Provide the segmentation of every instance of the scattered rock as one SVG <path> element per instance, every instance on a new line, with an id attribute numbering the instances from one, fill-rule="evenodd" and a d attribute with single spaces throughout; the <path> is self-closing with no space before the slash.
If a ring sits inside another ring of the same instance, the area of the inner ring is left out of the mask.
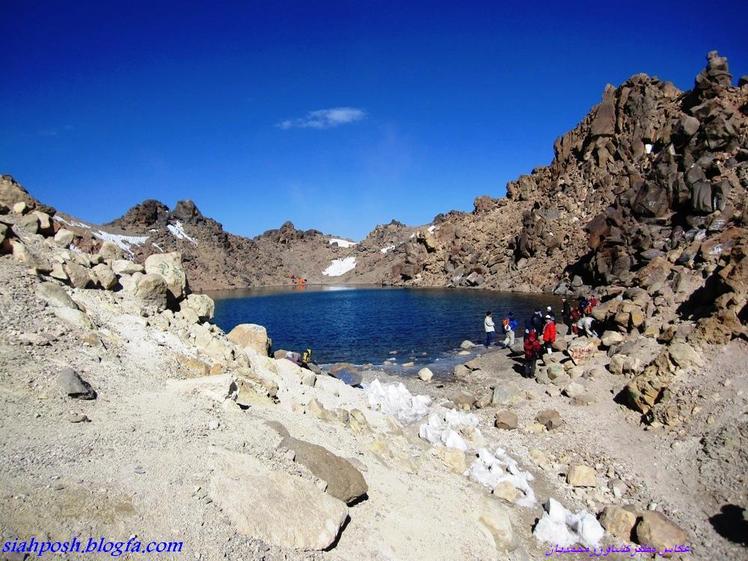
<path id="1" fill-rule="evenodd" d="M 597 485 L 596 472 L 594 468 L 581 464 L 574 464 L 569 467 L 566 480 L 568 484 L 574 487 L 596 487 Z"/>
<path id="2" fill-rule="evenodd" d="M 196 315 L 199 321 L 208 321 L 213 319 L 215 310 L 215 304 L 212 298 L 203 294 L 190 294 L 180 305 L 180 309 L 187 308 L 192 310 Z"/>
<path id="3" fill-rule="evenodd" d="M 431 380 L 433 377 L 433 372 L 428 368 L 422 368 L 418 373 L 418 377 L 423 381 L 427 382 Z"/>
<path id="4" fill-rule="evenodd" d="M 641 518 L 635 528 L 635 534 L 637 543 L 650 545 L 658 550 L 662 550 L 666 548 L 673 548 L 677 545 L 687 544 L 689 540 L 686 532 L 669 520 L 661 513 L 654 511 L 646 511 L 641 516 Z"/>
<path id="5" fill-rule="evenodd" d="M 57 377 L 58 386 L 64 395 L 79 399 L 90 400 L 96 398 L 96 393 L 87 382 L 86 382 L 71 368 L 66 367 L 61 370 Z"/>
<path id="6" fill-rule="evenodd" d="M 121 275 L 125 274 L 130 275 L 136 273 L 143 273 L 144 269 L 143 265 L 135 263 L 129 260 L 123 259 L 114 259 L 111 264 L 112 269 L 117 275 Z"/>
<path id="7" fill-rule="evenodd" d="M 546 427 L 547 430 L 551 430 L 559 427 L 563 422 L 561 418 L 559 413 L 554 409 L 547 409 L 539 412 L 536 416 L 536 421 L 540 424 Z"/>
<path id="8" fill-rule="evenodd" d="M 599 520 L 602 526 L 611 534 L 617 538 L 627 542 L 632 541 L 632 532 L 637 520 L 636 514 L 628 509 L 616 506 L 607 506 L 600 515 Z"/>
<path id="9" fill-rule="evenodd" d="M 516 414 L 510 411 L 506 410 L 500 410 L 495 413 L 495 420 L 494 424 L 496 428 L 507 430 L 512 430 L 517 428 L 518 423 L 518 419 Z"/>
<path id="10" fill-rule="evenodd" d="M 102 263 L 97 265 L 92 268 L 93 275 L 100 287 L 106 290 L 111 290 L 116 286 L 118 281 L 116 276 L 112 270 L 108 265 Z"/>
<path id="11" fill-rule="evenodd" d="M 476 345 L 472 342 L 468 340 L 464 340 L 460 345 L 461 350 L 468 350 L 473 349 Z"/>
<path id="12" fill-rule="evenodd" d="M 74 241 L 75 235 L 72 231 L 62 228 L 55 234 L 54 239 L 55 243 L 60 246 L 67 248 Z"/>

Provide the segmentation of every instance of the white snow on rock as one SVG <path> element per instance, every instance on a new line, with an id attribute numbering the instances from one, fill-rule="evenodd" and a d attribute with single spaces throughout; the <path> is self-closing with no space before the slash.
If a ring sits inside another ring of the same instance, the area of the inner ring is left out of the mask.
<path id="1" fill-rule="evenodd" d="M 473 414 L 447 409 L 441 411 L 435 411 L 430 414 L 426 423 L 421 424 L 419 428 L 419 437 L 435 445 L 443 445 L 449 448 L 454 448 L 464 452 L 469 450 L 470 446 L 466 440 L 473 441 L 481 435 L 478 426 L 480 420 Z"/>
<path id="2" fill-rule="evenodd" d="M 162 253 L 164 252 L 163 248 L 159 246 L 159 245 L 154 242 L 152 242 L 151 245 L 157 249 Z"/>
<path id="3" fill-rule="evenodd" d="M 395 245 L 390 245 L 380 249 L 381 254 L 385 254 L 394 249 L 395 249 Z"/>
<path id="4" fill-rule="evenodd" d="M 329 266 L 322 272 L 323 275 L 328 276 L 340 276 L 354 269 L 356 265 L 356 258 L 352 256 L 333 260 Z"/>
<path id="5" fill-rule="evenodd" d="M 554 499 L 550 498 L 544 507 L 546 511 L 537 524 L 533 532 L 534 536 L 540 541 L 566 547 L 579 543 L 587 547 L 597 547 L 604 534 L 604 530 L 593 514 L 583 510 L 575 514 L 569 511 Z"/>
<path id="6" fill-rule="evenodd" d="M 428 227 L 428 232 L 431 233 L 432 233 L 438 228 L 434 225 L 432 225 Z"/>
<path id="7" fill-rule="evenodd" d="M 471 465 L 466 474 L 473 480 L 493 490 L 499 483 L 507 481 L 524 495 L 516 500 L 516 504 L 528 507 L 533 506 L 536 501 L 534 492 L 529 482 L 534 479 L 532 474 L 521 469 L 515 460 L 508 455 L 503 448 L 499 448 L 493 453 L 482 447 L 478 452 L 478 457 Z"/>
<path id="8" fill-rule="evenodd" d="M 428 414 L 428 410 L 431 400 L 428 396 L 420 395 L 413 396 L 402 383 L 394 384 L 381 384 L 377 378 L 366 389 L 367 398 L 370 408 L 395 417 L 403 424 L 409 424 L 422 418 Z"/>
<path id="9" fill-rule="evenodd" d="M 175 224 L 168 224 L 167 227 L 170 233 L 178 239 L 181 239 L 189 241 L 195 245 L 197 245 L 197 241 L 186 233 L 181 222 L 182 221 L 176 221 Z"/>
<path id="10" fill-rule="evenodd" d="M 71 226 L 78 227 L 86 229 L 90 229 L 89 225 L 73 220 L 68 221 L 58 215 L 53 216 L 54 221 L 55 220 Z"/>
<path id="11" fill-rule="evenodd" d="M 115 234 L 99 230 L 92 233 L 99 240 L 112 242 L 132 257 L 133 254 L 131 247 L 134 245 L 139 246 L 146 242 L 149 236 L 131 236 Z"/>
<path id="12" fill-rule="evenodd" d="M 357 245 L 357 243 L 349 240 L 340 239 L 336 238 L 332 238 L 327 241 L 331 245 L 336 244 L 342 248 L 348 248 L 353 247 Z"/>

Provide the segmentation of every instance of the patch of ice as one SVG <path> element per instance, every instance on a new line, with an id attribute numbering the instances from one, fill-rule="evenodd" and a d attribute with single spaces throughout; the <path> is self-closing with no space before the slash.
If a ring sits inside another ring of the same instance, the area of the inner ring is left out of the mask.
<path id="1" fill-rule="evenodd" d="M 383 254 L 385 254 L 394 249 L 395 249 L 395 245 L 389 245 L 385 247 L 379 250 Z"/>
<path id="2" fill-rule="evenodd" d="M 189 241 L 195 245 L 198 245 L 196 240 L 188 235 L 185 231 L 183 225 L 180 221 L 176 221 L 175 224 L 168 224 L 167 227 L 170 233 L 178 239 L 186 240 Z"/>
<path id="3" fill-rule="evenodd" d="M 554 499 L 550 498 L 544 507 L 546 511 L 541 518 L 533 531 L 533 535 L 540 541 L 566 547 L 579 543 L 587 547 L 597 547 L 604 534 L 603 528 L 594 516 L 585 510 L 580 511 L 575 514 L 569 511 Z"/>
<path id="4" fill-rule="evenodd" d="M 131 256 L 134 255 L 130 247 L 134 245 L 137 246 L 141 245 L 147 241 L 148 236 L 132 236 L 113 234 L 99 230 L 94 232 L 93 235 L 99 240 L 112 242 Z"/>
<path id="5" fill-rule="evenodd" d="M 493 490 L 500 482 L 507 481 L 525 495 L 516 500 L 516 504 L 529 507 L 534 505 L 536 501 L 534 492 L 529 482 L 534 479 L 532 474 L 521 469 L 515 460 L 508 455 L 503 448 L 497 448 L 494 454 L 482 447 L 478 452 L 478 457 L 471 465 L 466 474 L 472 479 L 480 484 Z"/>
<path id="6" fill-rule="evenodd" d="M 409 424 L 422 418 L 427 414 L 431 400 L 428 396 L 420 395 L 413 396 L 402 383 L 382 385 L 377 378 L 365 389 L 370 409 L 379 410 L 386 414 L 394 416 L 403 424 Z"/>
<path id="7" fill-rule="evenodd" d="M 344 248 L 348 248 L 353 247 L 357 245 L 357 244 L 358 243 L 347 240 L 335 238 L 333 238 L 328 240 L 329 245 L 337 244 L 339 247 Z"/>
<path id="8" fill-rule="evenodd" d="M 439 412 L 435 411 L 430 414 L 427 422 L 422 424 L 419 428 L 419 437 L 435 445 L 443 445 L 449 448 L 454 448 L 464 451 L 468 450 L 469 446 L 465 439 L 474 440 L 481 435 L 478 428 L 479 420 L 475 415 L 454 410 L 444 409 Z"/>
<path id="9" fill-rule="evenodd" d="M 333 260 L 329 266 L 322 272 L 323 275 L 328 276 L 340 276 L 354 269 L 356 265 L 356 258 L 351 256 L 352 257 L 347 257 Z"/>

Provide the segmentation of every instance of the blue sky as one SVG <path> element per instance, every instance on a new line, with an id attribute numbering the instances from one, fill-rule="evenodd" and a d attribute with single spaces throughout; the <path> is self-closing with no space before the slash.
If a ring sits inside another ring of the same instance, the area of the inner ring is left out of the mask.
<path id="1" fill-rule="evenodd" d="M 180 198 L 190 198 L 231 232 L 252 236 L 292 219 L 295 225 L 359 239 L 377 224 L 394 219 L 418 225 L 449 209 L 471 210 L 476 195 L 503 196 L 506 182 L 551 160 L 553 139 L 574 126 L 599 99 L 606 83 L 619 84 L 634 73 L 645 72 L 673 81 L 679 88 L 690 88 L 710 48 L 728 56 L 734 77 L 748 73 L 748 2 L 457 2 L 385 1 L 150 2 L 47 2 L 0 0 L 0 69 L 0 172 L 14 174 L 38 199 L 96 223 L 111 220 L 144 198 L 156 198 L 171 206 Z"/>

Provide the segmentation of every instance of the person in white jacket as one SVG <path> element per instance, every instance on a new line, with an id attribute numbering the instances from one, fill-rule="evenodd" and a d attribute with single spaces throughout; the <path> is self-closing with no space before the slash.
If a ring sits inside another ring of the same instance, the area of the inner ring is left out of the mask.
<path id="1" fill-rule="evenodd" d="M 485 342 L 485 346 L 488 348 L 495 337 L 495 326 L 493 321 L 492 316 L 490 311 L 487 311 L 484 320 Z"/>

